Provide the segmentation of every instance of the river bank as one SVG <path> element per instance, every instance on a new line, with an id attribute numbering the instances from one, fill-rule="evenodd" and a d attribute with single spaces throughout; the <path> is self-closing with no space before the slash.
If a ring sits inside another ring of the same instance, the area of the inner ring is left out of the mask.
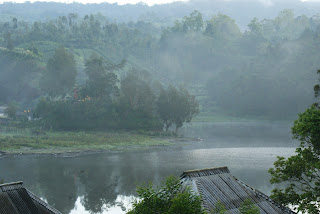
<path id="1" fill-rule="evenodd" d="M 174 141 L 182 139 L 174 136 L 173 134 L 160 132 L 133 132 L 117 131 L 119 132 L 111 131 L 107 132 L 99 131 L 90 132 L 62 131 L 49 131 L 37 132 L 29 130 L 14 130 L 16 131 L 4 132 L 0 132 L 0 154 L 4 155 L 25 154 L 55 154 L 53 155 L 61 154 L 92 153 L 110 151 L 118 151 L 140 149 L 156 146 L 163 146 L 172 145 Z"/>

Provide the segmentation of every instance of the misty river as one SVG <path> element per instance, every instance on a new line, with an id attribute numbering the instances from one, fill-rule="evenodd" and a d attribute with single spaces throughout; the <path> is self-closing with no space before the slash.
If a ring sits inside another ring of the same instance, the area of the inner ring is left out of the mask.
<path id="1" fill-rule="evenodd" d="M 72 157 L 24 155 L 0 158 L 0 171 L 5 182 L 23 181 L 25 187 L 46 201 L 60 211 L 67 214 L 106 213 L 126 213 L 122 209 L 130 207 L 130 203 L 134 198 L 136 186 L 141 183 L 151 181 L 157 184 L 163 179 L 169 175 L 179 176 L 185 170 L 227 166 L 234 176 L 251 186 L 269 195 L 273 187 L 269 182 L 268 168 L 272 167 L 277 156 L 287 157 L 293 155 L 297 144 L 291 139 L 290 128 L 293 123 L 283 122 L 226 122 L 222 123 L 195 123 L 181 129 L 183 136 L 194 138 L 192 142 L 181 141 L 172 146 L 165 146 L 133 151 L 110 152 L 95 154 L 89 154 Z"/>

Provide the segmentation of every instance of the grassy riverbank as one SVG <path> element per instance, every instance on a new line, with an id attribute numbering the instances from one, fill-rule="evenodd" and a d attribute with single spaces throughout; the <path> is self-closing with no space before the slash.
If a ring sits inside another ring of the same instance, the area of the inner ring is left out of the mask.
<path id="1" fill-rule="evenodd" d="M 9 154 L 21 153 L 26 154 L 51 154 L 75 152 L 100 151 L 121 150 L 143 148 L 153 146 L 170 145 L 173 137 L 163 136 L 163 133 L 155 133 L 147 132 L 149 133 L 137 132 L 59 132 L 55 131 L 41 132 L 36 132 L 29 130 L 14 130 L 16 131 L 0 132 L 0 151 Z"/>

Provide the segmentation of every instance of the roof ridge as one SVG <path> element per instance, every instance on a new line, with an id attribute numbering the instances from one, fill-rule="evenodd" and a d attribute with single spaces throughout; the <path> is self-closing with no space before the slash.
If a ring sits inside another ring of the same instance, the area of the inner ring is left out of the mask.
<path id="1" fill-rule="evenodd" d="M 195 177 L 204 176 L 204 174 L 212 175 L 213 174 L 219 174 L 230 173 L 229 168 L 225 166 L 223 167 L 208 168 L 200 169 L 190 170 L 184 171 L 180 177 L 183 177 L 181 178 L 188 176 Z"/>
<path id="2" fill-rule="evenodd" d="M 288 213 L 292 214 L 296 214 L 297 213 L 291 210 L 291 209 L 280 204 L 275 201 L 269 196 L 258 190 L 252 187 L 235 177 L 236 176 L 231 175 L 237 182 L 246 187 L 250 189 L 256 193 L 254 194 L 256 194 L 262 197 L 273 204 L 274 205 Z"/>
<path id="3" fill-rule="evenodd" d="M 22 186 L 23 182 L 22 181 L 18 181 L 16 182 L 12 182 L 8 183 L 0 184 L 0 187 L 10 186 L 13 185 L 17 185 L 21 184 Z"/>
<path id="4" fill-rule="evenodd" d="M 32 199 L 42 206 L 51 211 L 53 213 L 60 214 L 62 213 L 53 207 L 49 205 L 49 204 L 42 200 L 37 196 L 33 193 L 27 189 L 26 190 L 27 192 L 31 198 Z"/>

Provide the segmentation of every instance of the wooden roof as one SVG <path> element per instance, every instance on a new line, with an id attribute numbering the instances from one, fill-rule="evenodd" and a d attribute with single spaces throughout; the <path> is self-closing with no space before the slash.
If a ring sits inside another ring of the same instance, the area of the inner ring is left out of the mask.
<path id="1" fill-rule="evenodd" d="M 22 182 L 16 182 L 14 183 L 9 183 L 0 185 L 0 213 L 7 214 L 61 214 L 61 213 L 43 201 L 28 190 L 23 187 Z"/>
<path id="2" fill-rule="evenodd" d="M 185 171 L 181 176 L 181 180 L 184 187 L 190 187 L 193 192 L 202 196 L 203 202 L 203 208 L 210 213 L 216 210 L 217 203 L 223 204 L 227 211 L 229 213 L 239 214 L 239 209 L 245 200 L 250 199 L 259 209 L 261 214 L 295 214 L 290 209 L 280 205 L 275 202 L 268 196 L 242 182 L 230 174 L 230 172 L 227 167 L 221 167 L 219 168 L 214 168 L 197 170 Z"/>

